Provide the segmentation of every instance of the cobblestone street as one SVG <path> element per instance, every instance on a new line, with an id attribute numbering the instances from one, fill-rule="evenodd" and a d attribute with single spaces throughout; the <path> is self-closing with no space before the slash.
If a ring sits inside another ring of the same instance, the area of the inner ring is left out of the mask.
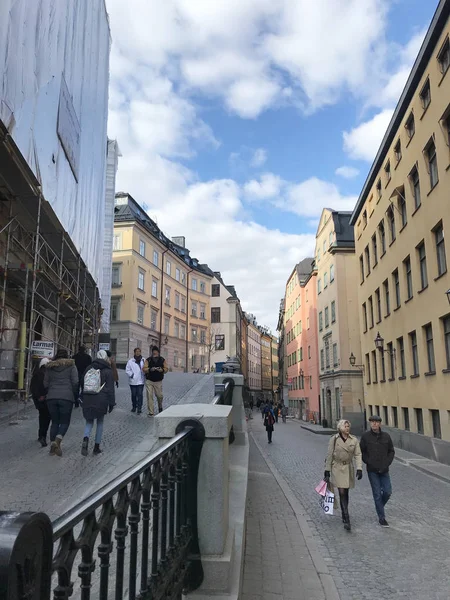
<path id="1" fill-rule="evenodd" d="M 450 539 L 449 484 L 395 461 L 391 469 L 393 496 L 387 507 L 387 518 L 391 525 L 390 529 L 382 529 L 378 524 L 366 471 L 362 480 L 350 494 L 350 512 L 353 530 L 351 534 L 345 533 L 339 516 L 332 517 L 324 515 L 320 508 L 314 488 L 322 478 L 328 437 L 313 434 L 302 429 L 297 422 L 279 423 L 275 428 L 272 446 L 268 445 L 266 435 L 260 418 L 255 413 L 249 429 L 270 462 L 286 481 L 300 503 L 321 555 L 325 561 L 342 598 L 346 600 L 448 600 L 450 585 L 449 563 Z M 271 501 L 271 490 L 267 489 L 267 503 L 271 509 L 272 519 L 281 518 L 277 504 Z M 289 564 L 289 570 L 295 570 L 295 565 Z"/>
<path id="2" fill-rule="evenodd" d="M 0 454 L 2 458 L 0 496 L 0 510 L 27 511 L 44 511 L 53 519 L 128 468 L 149 453 L 156 443 L 153 433 L 154 420 L 147 417 L 144 391 L 144 409 L 141 417 L 131 413 L 131 397 L 126 375 L 120 371 L 120 388 L 116 392 L 116 407 L 112 413 L 106 416 L 102 455 L 82 457 L 80 451 L 83 434 L 84 422 L 81 409 L 74 409 L 71 425 L 63 443 L 63 455 L 61 459 L 48 456 L 48 448 L 41 448 L 37 441 L 37 412 L 33 407 L 25 411 L 26 418 L 17 425 L 0 424 Z M 211 402 L 214 394 L 213 375 L 169 373 L 164 380 L 164 407 L 181 402 Z M 93 446 L 93 436 L 91 436 L 91 451 Z"/>

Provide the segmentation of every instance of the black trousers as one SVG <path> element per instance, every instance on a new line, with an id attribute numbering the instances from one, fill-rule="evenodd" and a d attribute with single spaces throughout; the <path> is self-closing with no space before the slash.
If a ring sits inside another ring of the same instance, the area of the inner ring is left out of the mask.
<path id="1" fill-rule="evenodd" d="M 48 430 L 50 425 L 51 418 L 46 401 L 34 401 L 35 405 L 39 413 L 39 423 L 38 438 L 42 438 L 46 439 Z"/>
<path id="2" fill-rule="evenodd" d="M 270 442 L 272 441 L 273 427 L 267 426 L 266 429 L 269 443 Z"/>
<path id="3" fill-rule="evenodd" d="M 344 523 L 349 517 L 348 507 L 349 505 L 349 489 L 347 488 L 338 488 L 339 494 L 339 500 L 340 498 L 342 516 Z"/>

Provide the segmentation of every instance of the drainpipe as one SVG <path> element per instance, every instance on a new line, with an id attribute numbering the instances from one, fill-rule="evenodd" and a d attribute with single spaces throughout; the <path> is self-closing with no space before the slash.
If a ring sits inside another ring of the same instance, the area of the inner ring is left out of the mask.
<path id="1" fill-rule="evenodd" d="M 185 343 L 186 349 L 185 374 L 188 372 L 188 352 L 189 346 L 188 347 L 189 340 L 188 342 L 189 332 L 189 295 L 190 285 L 189 287 L 190 274 L 194 271 L 191 269 L 187 272 L 186 285 L 186 345 Z"/>
<path id="2" fill-rule="evenodd" d="M 165 254 L 169 251 L 167 249 L 163 251 L 162 256 L 161 277 L 161 291 L 160 312 L 160 325 L 159 342 L 159 346 L 161 352 L 162 334 L 162 329 L 163 307 L 163 301 L 164 291 L 163 287 L 164 277 L 164 258 Z"/>

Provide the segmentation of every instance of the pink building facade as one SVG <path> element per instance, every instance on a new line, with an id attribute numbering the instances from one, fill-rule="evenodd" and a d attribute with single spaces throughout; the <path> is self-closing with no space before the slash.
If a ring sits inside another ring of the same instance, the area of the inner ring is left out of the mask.
<path id="1" fill-rule="evenodd" d="M 319 367 L 317 327 L 317 272 L 315 268 L 313 258 L 306 258 L 295 267 L 287 282 L 285 296 L 285 315 L 286 355 L 289 407 L 294 415 L 301 419 L 319 423 L 320 419 L 319 408 L 320 404 Z"/>

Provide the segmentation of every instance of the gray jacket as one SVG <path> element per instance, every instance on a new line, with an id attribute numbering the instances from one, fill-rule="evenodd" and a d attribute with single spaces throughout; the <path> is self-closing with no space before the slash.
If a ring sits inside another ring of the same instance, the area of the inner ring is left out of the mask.
<path id="1" fill-rule="evenodd" d="M 46 397 L 47 401 L 54 399 L 67 400 L 74 403 L 78 395 L 79 381 L 78 372 L 74 360 L 68 359 L 59 359 L 47 363 L 44 380 L 44 386 L 48 391 Z"/>

